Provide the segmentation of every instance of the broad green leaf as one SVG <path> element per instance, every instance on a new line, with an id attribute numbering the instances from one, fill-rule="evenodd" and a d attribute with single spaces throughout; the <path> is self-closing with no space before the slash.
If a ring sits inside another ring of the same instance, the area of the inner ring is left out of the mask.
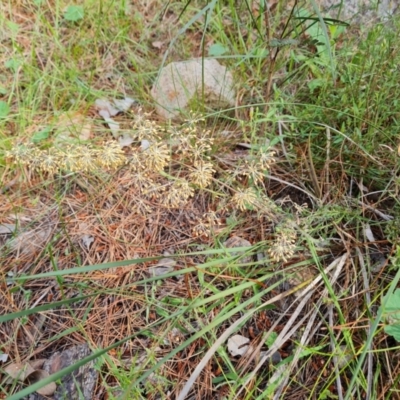
<path id="1" fill-rule="evenodd" d="M 64 17 L 67 21 L 76 22 L 84 18 L 84 10 L 82 6 L 77 6 L 71 5 L 69 6 L 68 6 L 65 12 Z"/>
<path id="2" fill-rule="evenodd" d="M 326 82 L 324 79 L 320 79 L 316 78 L 318 79 L 314 79 L 308 82 L 308 86 L 311 92 L 312 93 L 313 93 L 315 89 L 319 88 L 324 86 Z"/>
<path id="3" fill-rule="evenodd" d="M 393 294 L 389 297 L 385 296 L 384 301 L 385 306 L 383 312 L 383 317 L 387 324 L 384 328 L 385 332 L 389 335 L 393 336 L 397 341 L 400 341 L 400 289 L 396 289 Z"/>
<path id="4" fill-rule="evenodd" d="M 31 141 L 34 143 L 38 143 L 44 140 L 46 140 L 49 136 L 51 129 L 50 127 L 47 127 L 42 130 L 36 133 L 32 136 Z"/>
<path id="5" fill-rule="evenodd" d="M 11 71 L 16 72 L 18 68 L 21 64 L 20 60 L 14 59 L 13 58 L 8 60 L 5 63 L 5 67 L 8 69 L 13 70 Z"/>
<path id="6" fill-rule="evenodd" d="M 217 57 L 222 55 L 228 52 L 229 50 L 229 49 L 220 43 L 216 43 L 212 45 L 211 45 L 208 51 L 209 56 L 213 57 Z"/>
<path id="7" fill-rule="evenodd" d="M 6 102 L 2 101 L 0 101 L 0 119 L 4 118 L 8 115 L 10 111 L 10 107 L 9 106 Z"/>
<path id="8" fill-rule="evenodd" d="M 19 25 L 11 21 L 7 21 L 7 23 L 6 23 L 8 28 L 14 37 L 18 34 L 19 30 Z"/>
<path id="9" fill-rule="evenodd" d="M 400 342 L 400 323 L 397 324 L 389 325 L 387 325 L 385 326 L 384 331 L 389 335 L 394 337 L 394 339 Z"/>

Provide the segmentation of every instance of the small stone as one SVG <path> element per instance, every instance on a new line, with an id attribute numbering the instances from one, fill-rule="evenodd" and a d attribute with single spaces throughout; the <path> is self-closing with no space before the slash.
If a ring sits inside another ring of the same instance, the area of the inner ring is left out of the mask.
<path id="1" fill-rule="evenodd" d="M 249 241 L 238 236 L 233 236 L 223 243 L 224 247 L 228 248 L 243 247 L 250 247 L 252 246 L 250 242 Z M 242 257 L 239 260 L 240 263 L 248 263 L 252 262 L 252 257 L 253 256 L 250 255 Z M 232 256 L 238 256 L 245 253 L 244 251 L 240 251 L 236 252 L 228 253 Z"/>
<path id="2" fill-rule="evenodd" d="M 94 398 L 93 396 L 99 373 L 94 365 L 94 361 L 92 360 L 70 373 L 63 376 L 58 382 L 57 391 L 50 397 L 54 400 L 60 400 L 64 399 L 75 400 L 81 399 L 86 400 L 90 400 Z M 71 347 L 60 352 L 54 353 L 49 359 L 44 362 L 43 370 L 51 375 L 69 366 L 74 365 L 84 358 L 92 354 L 92 352 L 87 343 Z M 29 396 L 29 400 L 44 400 L 49 398 L 36 393 Z"/>

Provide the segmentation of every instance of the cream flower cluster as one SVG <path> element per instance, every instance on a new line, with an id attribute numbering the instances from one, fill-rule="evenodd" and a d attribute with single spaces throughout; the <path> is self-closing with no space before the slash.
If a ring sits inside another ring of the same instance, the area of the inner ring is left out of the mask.
<path id="1" fill-rule="evenodd" d="M 91 146 L 75 145 L 67 145 L 61 149 L 53 147 L 45 150 L 32 146 L 20 145 L 13 148 L 5 153 L 5 157 L 13 163 L 28 167 L 33 170 L 47 173 L 53 175 L 61 170 L 73 172 L 86 172 L 98 170 L 100 168 L 113 169 L 123 166 L 127 161 L 125 154 L 116 142 L 109 142 L 100 148 L 95 148 Z"/>
<path id="2" fill-rule="evenodd" d="M 165 128 L 150 120 L 146 113 L 138 117 L 132 127 L 132 136 L 139 143 L 146 140 L 146 146 L 136 148 L 128 157 L 117 141 L 111 141 L 98 148 L 90 145 L 68 144 L 63 147 L 51 147 L 47 149 L 41 149 L 33 145 L 18 145 L 5 153 L 6 159 L 35 171 L 52 175 L 61 171 L 76 172 L 90 172 L 102 169 L 117 169 L 125 166 L 129 172 L 131 184 L 138 189 L 140 209 L 150 213 L 149 201 L 156 199 L 158 204 L 171 208 L 178 208 L 187 203 L 194 195 L 196 190 L 210 189 L 214 181 L 217 186 L 219 181 L 215 179 L 217 167 L 211 158 L 215 144 L 211 131 L 202 128 L 203 120 L 194 115 L 181 126 Z M 279 216 L 282 212 L 276 204 L 264 194 L 263 185 L 266 174 L 275 161 L 275 153 L 268 149 L 260 149 L 257 153 L 251 154 L 230 170 L 220 171 L 220 179 L 225 179 L 224 187 L 228 187 L 227 199 L 229 207 L 239 212 L 255 211 L 260 215 L 266 216 L 278 225 L 275 240 L 268 251 L 274 261 L 285 261 L 294 254 L 296 235 L 294 230 L 279 228 Z M 195 234 L 208 236 L 212 229 L 219 224 L 208 219 L 200 220 L 194 230 Z M 176 163 L 181 164 L 177 170 Z"/>

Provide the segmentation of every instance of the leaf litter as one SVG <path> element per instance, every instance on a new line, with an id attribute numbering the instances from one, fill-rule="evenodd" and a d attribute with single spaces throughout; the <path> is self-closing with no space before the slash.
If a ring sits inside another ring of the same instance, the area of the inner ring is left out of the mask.
<path id="1" fill-rule="evenodd" d="M 125 98 L 121 99 L 114 99 L 112 102 L 106 99 L 97 99 L 95 102 L 95 107 L 98 113 L 104 120 L 108 125 L 115 139 L 116 139 L 121 135 L 119 134 L 120 128 L 119 123 L 115 121 L 112 117 L 116 117 L 119 113 L 128 111 L 132 106 L 135 102 L 135 100 L 126 96 Z M 126 138 L 125 141 L 126 144 Z"/>
<path id="2" fill-rule="evenodd" d="M 6 366 L 4 369 L 5 374 L 7 375 L 11 384 L 15 380 L 25 383 L 29 385 L 40 381 L 50 376 L 50 375 L 47 371 L 37 368 L 37 360 L 32 363 L 28 362 L 24 363 L 12 363 Z M 56 390 L 56 384 L 52 382 L 35 391 L 39 394 L 45 396 L 49 396 L 53 395 Z"/>
<path id="3" fill-rule="evenodd" d="M 29 272 L 29 260 L 33 260 L 39 251 L 43 251 L 56 226 L 63 226 L 63 232 L 52 245 L 52 254 L 57 255 L 57 267 L 62 270 L 77 266 L 76 254 L 79 254 L 79 266 L 91 265 L 114 261 L 161 255 L 157 263 L 150 262 L 67 276 L 66 282 L 79 282 L 85 293 L 91 293 L 97 288 L 112 290 L 113 294 L 97 296 L 94 301 L 74 310 L 76 319 L 84 321 L 85 333 L 97 347 L 104 347 L 129 335 L 133 326 L 138 330 L 148 330 L 148 314 L 154 321 L 174 311 L 173 302 L 193 298 L 203 290 L 194 275 L 189 277 L 189 282 L 172 277 L 163 279 L 160 284 L 154 286 L 154 303 L 147 305 L 143 297 L 143 289 L 135 284 L 149 276 L 158 277 L 177 270 L 177 265 L 186 265 L 185 257 L 172 256 L 168 251 L 172 248 L 187 252 L 195 243 L 213 247 L 212 237 L 205 235 L 193 236 L 193 229 L 201 220 L 204 226 L 223 227 L 232 212 L 222 206 L 217 215 L 211 215 L 210 207 L 213 203 L 209 194 L 204 192 L 188 198 L 183 207 L 169 207 L 164 205 L 161 198 L 154 197 L 143 198 L 143 189 L 133 179 L 132 171 L 125 168 L 96 177 L 82 174 L 69 179 L 71 188 L 58 202 L 60 208 L 51 232 L 44 228 L 46 218 L 38 218 L 37 213 L 30 200 L 32 193 L 42 194 L 41 188 L 32 189 L 30 185 L 23 197 L 19 191 L 18 202 L 24 205 L 25 220 L 36 223 L 36 228 L 30 229 L 10 240 L 12 250 L 24 256 L 25 260 L 14 260 L 9 263 L 17 274 L 32 272 L 51 272 L 49 254 L 44 254 L 37 262 L 34 269 Z M 256 263 L 254 256 L 242 249 L 247 248 L 251 254 L 252 244 L 260 242 L 264 233 L 276 222 L 260 220 L 256 213 L 241 211 L 246 215 L 246 219 L 223 244 L 223 248 L 230 249 L 237 247 L 242 250 L 230 253 L 238 264 Z M 182 328 L 173 330 L 166 323 L 150 330 L 152 336 L 159 339 L 146 339 L 146 347 L 154 349 L 154 355 L 159 358 L 182 342 Z M 35 341 L 41 342 L 45 336 L 57 335 L 60 330 L 74 329 L 75 321 L 70 319 L 65 309 L 40 313 L 45 319 L 46 330 L 39 332 Z M 46 288 L 46 292 L 34 291 L 35 282 L 26 281 L 19 295 L 20 301 L 24 301 L 26 291 L 32 291 L 31 305 L 40 302 L 41 296 L 55 301 L 79 295 L 79 291 L 71 285 L 66 291 L 55 285 Z M 258 313 L 241 332 L 245 342 L 234 345 L 230 341 L 228 347 L 232 356 L 247 356 L 253 345 L 249 345 L 249 337 L 255 333 L 249 328 L 254 324 L 256 331 L 263 328 L 259 321 L 260 317 Z M 237 279 L 239 283 L 243 278 L 232 272 L 231 265 L 221 264 L 217 269 L 206 271 L 206 277 L 226 288 L 225 279 Z M 143 341 L 137 338 L 124 351 L 124 358 L 128 359 L 142 353 Z M 190 364 L 184 363 L 178 358 L 166 363 L 165 373 L 171 365 L 185 365 L 186 374 L 196 366 L 195 359 Z M 56 345 L 72 345 L 75 340 L 86 341 L 77 331 L 72 337 L 65 337 L 57 341 Z M 3 204 L 3 215 L 12 215 L 13 203 L 9 193 Z M 19 340 L 19 351 L 28 352 L 32 341 L 26 337 Z M 293 286 L 298 286 L 315 275 L 307 275 L 303 278 L 286 279 Z M 42 210 L 51 209 L 54 199 L 49 195 L 41 205 Z M 211 258 L 198 255 L 190 262 L 200 266 Z M 37 331 L 38 322 L 34 317 L 24 328 Z M 268 255 L 264 250 L 260 266 L 269 261 Z M 232 360 L 245 371 L 245 361 Z M 243 270 L 257 271 L 258 266 L 250 266 Z M 4 328 L 7 335 L 12 331 L 10 326 Z M 202 319 L 201 326 L 207 325 L 210 321 Z M 201 344 L 201 340 L 193 343 L 194 349 Z M 118 364 L 118 358 L 111 354 L 113 361 Z M 10 311 L 3 305 L 3 315 Z M 266 353 L 264 348 L 259 354 L 263 358 Z M 159 177 L 146 177 L 161 182 Z M 301 268 L 292 272 L 299 276 Z M 57 187 L 54 181 L 52 189 L 56 192 Z M 276 356 L 279 347 L 271 353 Z M 299 300 L 305 295 L 302 290 Z M 129 287 L 129 295 L 124 291 Z M 137 207 L 143 203 L 144 208 Z M 84 317 L 87 311 L 89 318 Z M 4 225 L 12 222 L 4 221 Z M 118 326 L 117 332 L 113 327 Z"/>

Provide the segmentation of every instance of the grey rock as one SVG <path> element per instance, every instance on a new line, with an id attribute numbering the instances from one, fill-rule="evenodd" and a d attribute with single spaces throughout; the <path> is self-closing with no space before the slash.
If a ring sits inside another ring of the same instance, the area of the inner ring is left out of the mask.
<path id="1" fill-rule="evenodd" d="M 58 400 L 66 399 L 71 400 L 92 400 L 94 397 L 94 391 L 98 376 L 98 372 L 94 369 L 94 360 L 82 366 L 70 374 L 65 375 L 61 380 L 61 383 L 51 399 Z M 43 369 L 49 373 L 50 375 L 58 371 L 76 363 L 80 360 L 90 355 L 91 351 L 87 343 L 69 348 L 64 351 L 53 354 L 44 364 Z M 29 396 L 27 399 L 32 400 L 43 400 L 47 398 L 36 393 Z"/>
<path id="2" fill-rule="evenodd" d="M 338 17 L 345 20 L 351 19 L 353 21 L 364 24 L 375 22 L 378 20 L 384 21 L 397 12 L 400 4 L 400 0 L 383 0 L 379 1 L 363 0 L 320 0 L 319 2 L 321 7 L 324 12 L 326 11 L 333 17 Z"/>
<path id="3" fill-rule="evenodd" d="M 223 243 L 224 247 L 228 248 L 243 247 L 252 247 L 251 243 L 247 240 L 237 236 L 233 236 Z M 238 261 L 241 263 L 248 263 L 252 262 L 252 256 L 250 255 L 245 256 L 245 252 L 243 251 L 239 251 L 237 252 L 231 252 L 230 255 L 233 256 L 237 256 L 244 255 Z"/>
<path id="4" fill-rule="evenodd" d="M 191 101 L 196 100 L 202 100 L 204 94 L 204 103 L 209 107 L 215 109 L 221 109 L 235 106 L 235 92 L 233 88 L 234 82 L 232 74 L 215 59 L 204 59 L 198 58 L 187 61 L 177 62 L 173 62 L 164 67 L 161 71 L 159 76 L 152 89 L 151 93 L 155 101 L 157 113 L 164 119 L 171 119 L 178 118 L 181 112 L 185 110 Z"/>

